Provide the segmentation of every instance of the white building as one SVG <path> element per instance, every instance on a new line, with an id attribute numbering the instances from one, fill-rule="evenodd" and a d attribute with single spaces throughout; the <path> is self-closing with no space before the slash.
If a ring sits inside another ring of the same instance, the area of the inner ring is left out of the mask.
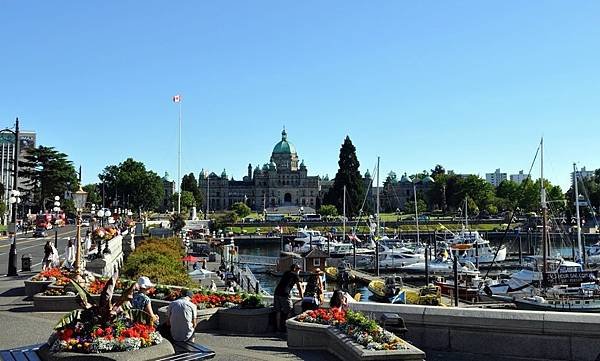
<path id="1" fill-rule="evenodd" d="M 588 171 L 587 172 L 586 167 L 582 167 L 578 172 L 577 170 L 577 175 L 579 180 L 590 178 L 594 175 L 594 171 Z M 576 172 L 571 172 L 571 184 L 573 184 L 574 177 L 574 173 Z"/>
<path id="2" fill-rule="evenodd" d="M 510 180 L 515 183 L 520 184 L 526 179 L 528 178 L 528 175 L 524 174 L 523 170 L 520 170 L 518 174 L 514 174 L 510 175 Z"/>
<path id="3" fill-rule="evenodd" d="M 498 186 L 502 181 L 507 180 L 507 173 L 501 173 L 499 168 L 493 173 L 486 173 L 486 181 L 491 184 L 495 187 L 499 187 Z"/>

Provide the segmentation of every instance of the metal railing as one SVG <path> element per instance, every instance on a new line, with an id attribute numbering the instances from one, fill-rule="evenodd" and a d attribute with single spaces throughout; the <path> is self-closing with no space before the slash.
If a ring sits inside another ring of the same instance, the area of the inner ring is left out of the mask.
<path id="1" fill-rule="evenodd" d="M 235 263 L 233 271 L 234 275 L 238 281 L 239 287 L 240 285 L 241 290 L 245 291 L 249 293 L 254 293 L 258 294 L 261 292 L 260 283 L 255 277 L 254 275 L 247 265 L 244 265 L 243 268 L 236 264 Z"/>

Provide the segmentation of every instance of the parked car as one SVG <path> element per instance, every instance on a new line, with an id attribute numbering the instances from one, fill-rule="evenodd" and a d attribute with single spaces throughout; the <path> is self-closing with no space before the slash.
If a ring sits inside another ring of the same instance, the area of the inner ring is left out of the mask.
<path id="1" fill-rule="evenodd" d="M 47 236 L 47 232 L 46 231 L 44 228 L 37 228 L 33 233 L 32 237 L 45 237 Z"/>
<path id="2" fill-rule="evenodd" d="M 90 225 L 89 220 L 85 219 L 83 219 L 81 223 L 81 226 L 84 227 L 89 227 Z"/>

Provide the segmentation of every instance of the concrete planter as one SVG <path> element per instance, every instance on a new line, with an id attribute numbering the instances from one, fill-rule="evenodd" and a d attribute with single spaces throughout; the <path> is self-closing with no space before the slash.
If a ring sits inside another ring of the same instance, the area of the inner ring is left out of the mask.
<path id="1" fill-rule="evenodd" d="M 271 322 L 274 312 L 272 307 L 262 307 L 264 308 L 251 309 L 229 308 L 220 309 L 218 312 L 218 329 L 225 332 L 244 334 L 263 334 L 274 331 L 274 322 Z"/>
<path id="2" fill-rule="evenodd" d="M 288 334 L 288 338 L 287 342 L 290 349 L 300 349 L 325 350 L 335 355 L 342 360 L 401 360 L 420 361 L 425 360 L 425 353 L 412 345 L 407 344 L 408 349 L 398 350 L 368 350 L 361 345 L 353 341 L 350 337 L 331 326 L 309 323 L 299 322 L 289 318 L 286 323 Z"/>
<path id="3" fill-rule="evenodd" d="M 219 318 L 218 312 L 221 308 L 209 308 L 205 309 L 201 309 L 197 310 L 196 329 L 195 327 L 196 332 L 199 332 L 213 329 L 217 329 L 219 325 L 218 316 Z M 161 324 L 167 322 L 168 310 L 168 306 L 164 306 L 159 308 L 157 313 L 159 317 Z"/>
<path id="4" fill-rule="evenodd" d="M 171 343 L 168 340 L 164 339 L 160 344 L 147 347 L 132 351 L 122 352 L 111 352 L 95 354 L 87 354 L 67 352 L 50 352 L 49 348 L 46 344 L 38 350 L 38 355 L 42 361 L 130 361 L 142 361 L 159 358 L 164 358 L 174 354 L 175 352 Z"/>
<path id="5" fill-rule="evenodd" d="M 32 298 L 35 294 L 41 293 L 45 291 L 49 285 L 53 283 L 55 281 L 35 281 L 30 278 L 30 279 L 24 281 L 25 289 L 25 293 L 28 298 Z"/>
<path id="6" fill-rule="evenodd" d="M 33 296 L 33 302 L 35 311 L 40 312 L 48 311 L 55 312 L 68 312 L 80 308 L 79 304 L 77 302 L 77 296 L 73 295 L 51 296 L 47 296 L 42 293 L 40 293 Z M 100 295 L 92 295 L 92 299 L 99 303 Z"/>

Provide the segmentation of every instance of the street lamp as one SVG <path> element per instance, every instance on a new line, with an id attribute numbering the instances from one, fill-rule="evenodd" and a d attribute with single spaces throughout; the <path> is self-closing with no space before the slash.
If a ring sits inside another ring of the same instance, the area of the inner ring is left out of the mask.
<path id="1" fill-rule="evenodd" d="M 13 236 L 13 240 L 10 247 L 9 254 L 8 269 L 7 276 L 17 276 L 17 259 L 16 242 L 17 238 L 16 233 L 17 209 L 19 200 L 20 202 L 18 188 L 18 158 L 20 153 L 19 140 L 19 122 L 17 117 L 15 125 L 15 132 L 8 128 L 6 129 L 0 130 L 0 132 L 9 132 L 13 134 L 15 138 L 14 146 L 13 169 L 13 196 L 9 197 L 11 201 L 14 197 L 14 202 L 10 202 L 14 207 L 12 215 L 11 226 L 9 229 Z"/>
<path id="2" fill-rule="evenodd" d="M 88 193 L 84 191 L 80 186 L 79 190 L 73 193 L 73 199 L 77 212 L 77 226 L 76 239 L 77 245 L 76 249 L 75 270 L 76 276 L 80 276 L 80 267 L 81 229 L 81 221 L 82 223 L 81 213 L 86 201 Z"/>
<path id="3" fill-rule="evenodd" d="M 55 195 L 54 200 L 55 198 L 53 211 L 55 212 L 55 219 L 58 220 L 58 215 L 60 211 L 60 197 Z M 58 240 L 57 242 L 58 236 L 58 227 L 54 227 L 55 239 L 55 247 L 58 247 Z"/>
<path id="4" fill-rule="evenodd" d="M 101 225 L 103 226 L 104 222 L 104 218 L 107 217 L 107 218 L 111 216 L 111 213 L 109 209 L 99 209 L 97 213 L 98 217 L 102 218 L 101 219 Z M 102 239 L 98 240 L 98 256 L 101 257 L 102 253 L 110 253 L 110 250 L 108 246 L 108 240 L 106 241 L 106 245 L 104 250 L 105 251 L 101 252 L 101 240 Z M 109 219 L 109 223 L 111 223 L 110 218 Z"/>

